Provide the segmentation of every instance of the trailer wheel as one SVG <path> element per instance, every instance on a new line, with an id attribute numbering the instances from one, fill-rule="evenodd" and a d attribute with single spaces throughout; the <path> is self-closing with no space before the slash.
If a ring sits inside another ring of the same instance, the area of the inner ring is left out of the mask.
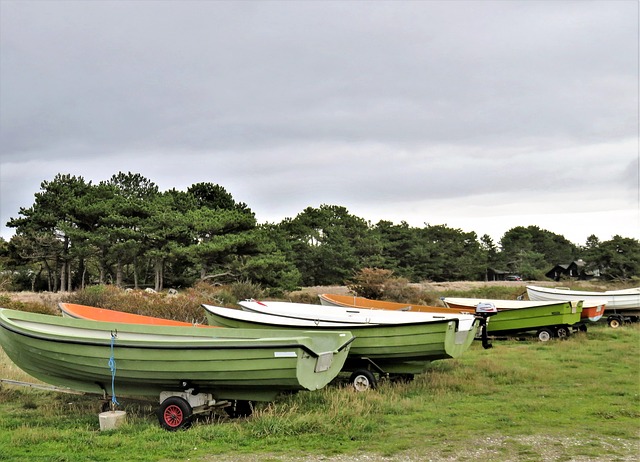
<path id="1" fill-rule="evenodd" d="M 235 418 L 248 417 L 252 415 L 253 409 L 251 401 L 243 400 L 233 400 L 231 405 L 224 408 L 227 414 L 231 418 Z"/>
<path id="2" fill-rule="evenodd" d="M 350 377 L 350 381 L 357 392 L 365 391 L 376 388 L 376 381 L 374 375 L 370 371 L 363 369 L 354 372 Z"/>
<path id="3" fill-rule="evenodd" d="M 552 330 L 547 328 L 543 328 L 539 330 L 538 329 L 537 336 L 540 342 L 546 342 L 550 340 L 554 337 L 554 334 Z"/>
<path id="4" fill-rule="evenodd" d="M 161 426 L 168 431 L 175 431 L 189 428 L 191 425 L 193 417 L 192 409 L 188 402 L 182 398 L 174 396 L 163 401 L 158 410 L 157 415 Z"/>
<path id="5" fill-rule="evenodd" d="M 560 326 L 556 328 L 556 332 L 555 333 L 557 337 L 561 339 L 569 337 L 571 333 L 569 328 L 565 326 Z"/>
<path id="6" fill-rule="evenodd" d="M 616 317 L 611 317 L 608 319 L 608 323 L 609 327 L 616 329 L 622 326 L 622 321 L 620 318 Z"/>

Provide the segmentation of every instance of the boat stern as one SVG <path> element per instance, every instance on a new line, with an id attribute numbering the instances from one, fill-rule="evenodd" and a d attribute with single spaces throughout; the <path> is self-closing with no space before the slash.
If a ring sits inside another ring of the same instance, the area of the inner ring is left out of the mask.
<path id="1" fill-rule="evenodd" d="M 313 348 L 315 347 L 307 341 L 315 339 L 304 338 L 300 338 L 301 344 L 308 346 L 300 350 L 298 359 L 297 374 L 298 380 L 301 386 L 308 390 L 316 390 L 322 388 L 332 381 L 341 371 L 348 357 L 352 343 L 356 339 L 351 332 L 336 332 L 328 331 L 324 332 L 315 332 L 313 336 L 321 339 L 325 348 L 328 340 L 332 341 L 332 349 L 319 351 Z"/>
<path id="2" fill-rule="evenodd" d="M 460 320 L 453 320 L 449 321 L 445 338 L 445 350 L 447 357 L 452 358 L 460 357 L 466 350 L 468 350 L 476 336 L 480 322 L 478 319 L 474 319 L 470 327 L 466 329 L 460 327 L 461 325 Z"/>

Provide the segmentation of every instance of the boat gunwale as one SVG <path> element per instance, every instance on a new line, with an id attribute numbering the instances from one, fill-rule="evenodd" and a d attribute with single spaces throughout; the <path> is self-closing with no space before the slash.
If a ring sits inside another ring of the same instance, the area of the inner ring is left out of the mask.
<path id="1" fill-rule="evenodd" d="M 312 322 L 317 321 L 336 324 L 335 328 L 340 327 L 348 329 L 375 328 L 395 328 L 403 326 L 416 326 L 429 325 L 453 322 L 456 322 L 456 331 L 458 331 L 460 319 L 456 318 L 445 318 L 441 319 L 393 324 L 393 323 L 382 324 L 378 323 L 353 323 L 306 318 L 273 314 L 250 310 L 236 310 L 236 311 L 253 313 L 274 318 L 280 318 Z M 326 330 L 334 329 L 334 326 L 301 326 L 281 324 L 276 324 L 272 326 L 277 326 L 285 328 L 306 328 Z M 217 307 L 213 305 L 205 305 L 217 308 L 226 308 L 224 307 Z M 473 320 L 472 325 L 477 323 L 477 318 Z M 231 307 L 225 309 L 234 310 Z M 273 324 L 266 324 L 270 326 Z"/>

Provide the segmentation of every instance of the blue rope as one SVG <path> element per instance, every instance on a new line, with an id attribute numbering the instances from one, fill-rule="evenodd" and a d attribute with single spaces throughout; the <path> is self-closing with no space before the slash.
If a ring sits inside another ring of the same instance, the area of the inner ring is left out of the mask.
<path id="1" fill-rule="evenodd" d="M 108 363 L 111 371 L 112 379 L 111 387 L 112 389 L 112 399 L 111 397 L 112 405 L 112 409 L 116 405 L 120 405 L 116 398 L 115 390 L 115 386 L 116 364 L 114 354 L 114 347 L 115 339 L 117 335 L 117 330 L 116 333 L 111 332 L 111 356 Z"/>

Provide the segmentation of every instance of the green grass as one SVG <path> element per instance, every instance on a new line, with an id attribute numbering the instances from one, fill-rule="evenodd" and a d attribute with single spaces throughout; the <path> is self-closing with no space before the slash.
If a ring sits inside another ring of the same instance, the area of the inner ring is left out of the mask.
<path id="1" fill-rule="evenodd" d="M 493 341 L 494 349 L 484 350 L 478 342 L 459 359 L 433 362 L 428 372 L 407 383 L 383 383 L 375 390 L 360 394 L 338 383 L 314 392 L 301 392 L 269 404 L 259 404 L 250 419 L 232 420 L 219 416 L 198 420 L 190 430 L 174 433 L 161 430 L 154 413 L 157 403 L 119 399 L 127 413 L 127 424 L 114 431 L 100 432 L 98 418 L 100 404 L 96 397 L 63 394 L 0 384 L 0 461 L 36 460 L 41 461 L 175 461 L 289 460 L 301 454 L 320 459 L 343 454 L 345 459 L 362 454 L 423 460 L 495 461 L 584 460 L 638 461 L 640 438 L 640 325 L 628 325 L 616 330 L 601 324 L 563 341 Z M 26 379 L 0 351 L 0 378 Z"/>

